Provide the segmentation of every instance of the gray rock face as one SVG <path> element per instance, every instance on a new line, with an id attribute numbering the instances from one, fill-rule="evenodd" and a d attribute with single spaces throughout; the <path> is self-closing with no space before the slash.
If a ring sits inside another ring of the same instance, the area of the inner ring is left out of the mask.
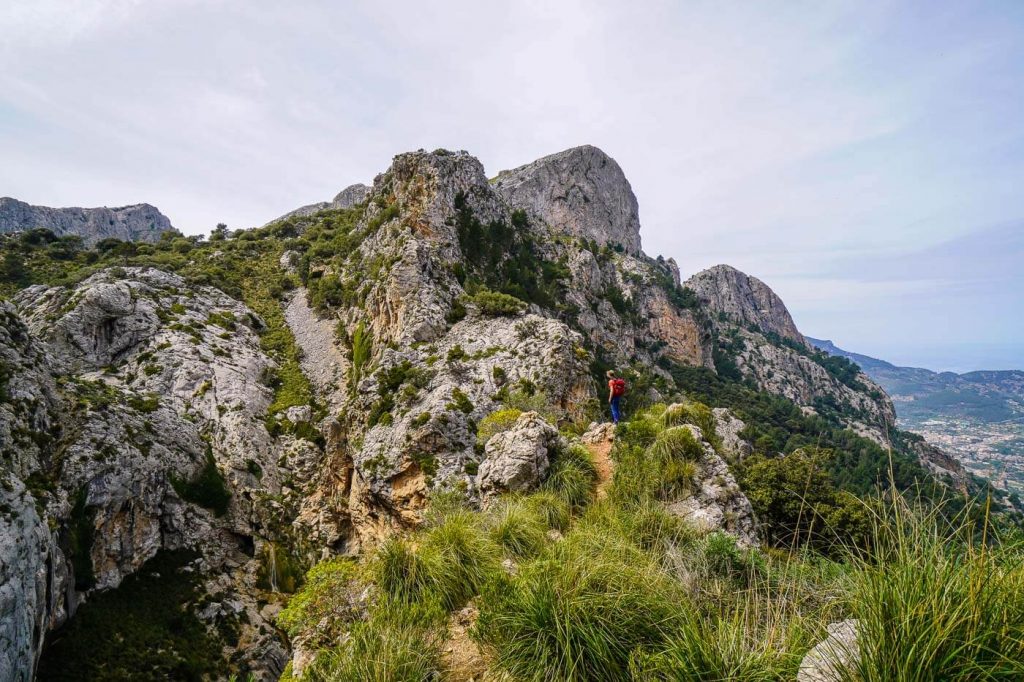
<path id="1" fill-rule="evenodd" d="M 526 412 L 519 417 L 513 427 L 490 438 L 485 446 L 485 455 L 479 469 L 480 489 L 486 495 L 507 492 L 523 492 L 535 489 L 545 477 L 549 464 L 550 453 L 558 445 L 559 437 L 558 431 L 535 412 Z"/>
<path id="2" fill-rule="evenodd" d="M 494 182 L 494 187 L 502 197 L 512 205 L 524 209 L 543 220 L 556 231 L 585 239 L 593 239 L 602 245 L 621 244 L 629 254 L 637 254 L 640 250 L 638 203 L 629 183 L 620 167 L 612 158 L 596 147 L 585 145 L 545 157 L 513 170 L 501 172 Z"/>
<path id="3" fill-rule="evenodd" d="M 688 429 L 701 445 L 703 453 L 697 462 L 697 472 L 692 493 L 669 503 L 667 507 L 669 512 L 680 517 L 703 532 L 724 531 L 734 536 L 739 547 L 753 547 L 759 545 L 756 517 L 749 501 L 739 487 L 726 463 L 706 440 L 698 427 L 688 424 L 673 428 Z"/>
<path id="4" fill-rule="evenodd" d="M 848 678 L 859 657 L 858 634 L 857 636 L 858 621 L 850 619 L 829 624 L 828 629 L 828 636 L 808 653 L 801 663 L 797 677 L 797 682 L 841 682 Z"/>
<path id="5" fill-rule="evenodd" d="M 156 241 L 162 233 L 173 229 L 169 219 L 155 207 L 146 203 L 114 208 L 54 208 L 30 205 L 9 197 L 2 197 L 0 201 L 0 233 L 12 232 L 38 228 L 51 229 L 57 236 L 74 235 L 81 236 L 87 245 L 92 245 L 102 239 L 110 237 L 128 241 Z"/>
<path id="6" fill-rule="evenodd" d="M 203 551 L 204 572 L 229 579 L 217 592 L 243 605 L 252 629 L 248 652 L 256 669 L 284 660 L 283 644 L 263 621 L 246 570 L 239 570 L 236 585 L 228 572 L 253 560 L 238 551 L 238 535 L 253 535 L 268 526 L 274 511 L 259 501 L 280 492 L 279 449 L 290 453 L 291 436 L 272 439 L 263 422 L 272 395 L 263 378 L 275 364 L 261 352 L 255 329 L 263 323 L 245 307 L 214 288 L 189 286 L 181 277 L 148 268 L 124 268 L 123 272 L 101 271 L 74 287 L 31 287 L 15 298 L 27 323 L 6 303 L 0 314 L 0 365 L 17 371 L 0 400 L 0 445 L 4 451 L 4 504 L 17 514 L 0 520 L 0 579 L 18 608 L 0 609 L 0 640 L 8 638 L 12 670 L 28 679 L 47 630 L 60 625 L 92 591 L 114 588 L 162 548 L 192 547 Z M 180 498 L 171 481 L 193 479 L 206 464 L 209 452 L 233 493 L 228 514 L 221 518 Z M 66 556 L 60 540 L 83 513 L 90 521 L 92 539 L 88 557 Z M 24 482 L 33 477 L 54 481 L 52 490 L 25 490 Z M 88 581 L 73 568 L 88 565 Z M 47 437 L 22 437 L 33 432 Z"/>
<path id="7" fill-rule="evenodd" d="M 741 461 L 752 452 L 752 445 L 741 437 L 740 433 L 747 425 L 726 408 L 714 408 L 713 412 L 715 419 L 716 432 L 722 444 L 722 449 L 727 456 L 733 458 L 732 461 Z"/>
<path id="8" fill-rule="evenodd" d="M 806 343 L 781 299 L 762 281 L 727 265 L 718 265 L 698 273 L 687 280 L 686 285 L 694 290 L 711 311 L 724 314 L 739 323 L 755 325 L 766 331 L 775 333 L 802 345 Z"/>
<path id="9" fill-rule="evenodd" d="M 331 203 L 332 207 L 341 209 L 350 207 L 363 202 L 368 198 L 372 188 L 364 184 L 356 183 L 345 188 L 334 197 Z"/>
<path id="10" fill-rule="evenodd" d="M 326 210 L 344 209 L 349 208 L 366 200 L 371 191 L 370 187 L 360 183 L 356 183 L 347 187 L 340 192 L 330 201 L 324 201 L 300 207 L 280 216 L 268 224 L 289 218 L 307 216 Z"/>

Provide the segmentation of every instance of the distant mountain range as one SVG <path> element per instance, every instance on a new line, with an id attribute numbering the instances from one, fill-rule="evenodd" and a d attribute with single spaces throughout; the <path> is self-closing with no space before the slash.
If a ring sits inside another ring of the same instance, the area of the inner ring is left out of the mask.
<path id="1" fill-rule="evenodd" d="M 9 197 L 0 197 L 0 233 L 18 232 L 38 228 L 50 229 L 57 236 L 73 235 L 81 237 L 86 245 L 90 246 L 105 238 L 114 238 L 126 241 L 156 241 L 162 232 L 174 229 L 169 219 L 155 207 L 145 203 L 113 208 L 104 207 L 94 208 L 54 208 L 43 206 L 34 206 Z"/>
<path id="2" fill-rule="evenodd" d="M 924 368 L 901 367 L 879 359 L 841 349 L 830 341 L 806 337 L 808 342 L 831 355 L 841 356 L 855 362 L 891 396 L 902 428 L 920 433 L 929 441 L 953 453 L 971 470 L 1009 489 L 1024 491 L 1024 370 L 976 371 L 960 374 L 952 372 L 935 372 Z"/>
<path id="3" fill-rule="evenodd" d="M 924 368 L 901 367 L 879 359 L 841 349 L 830 341 L 806 337 L 810 343 L 829 354 L 845 357 L 855 362 L 887 391 L 896 403 L 899 416 L 909 418 L 912 414 L 926 419 L 936 413 L 981 419 L 985 421 L 998 421 L 1012 419 L 1024 413 L 1024 370 L 977 371 L 960 374 L 949 372 L 935 372 Z"/>

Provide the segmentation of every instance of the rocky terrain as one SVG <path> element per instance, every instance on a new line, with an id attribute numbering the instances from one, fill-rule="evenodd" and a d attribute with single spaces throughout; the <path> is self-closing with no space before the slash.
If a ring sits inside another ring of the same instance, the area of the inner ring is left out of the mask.
<path id="1" fill-rule="evenodd" d="M 285 214 L 267 224 L 295 217 L 306 217 L 321 211 L 337 209 L 345 209 L 365 201 L 372 188 L 360 183 L 349 186 L 340 191 L 331 201 L 324 201 L 302 206 Z"/>
<path id="2" fill-rule="evenodd" d="M 487 179 L 480 161 L 462 151 L 401 153 L 370 187 L 353 184 L 332 201 L 299 209 L 262 228 L 134 252 L 133 256 L 84 255 L 28 272 L 0 311 L 0 596 L 0 679 L 31 679 L 52 638 L 67 645 L 66 625 L 166 551 L 195 551 L 186 568 L 199 595 L 186 612 L 216 641 L 206 673 L 249 672 L 260 680 L 300 674 L 343 624 L 375 619 L 375 587 L 362 585 L 332 618 L 286 629 L 278 615 L 310 567 L 310 590 L 339 558 L 365 559 L 398 538 L 430 528 L 432 503 L 453 498 L 482 519 L 525 495 L 565 495 L 549 516 L 583 508 L 596 486 L 614 500 L 651 497 L 651 518 L 672 519 L 735 560 L 781 534 L 782 514 L 743 486 L 787 455 L 833 456 L 822 444 L 853 451 L 867 486 L 887 463 L 882 447 L 899 440 L 891 400 L 868 376 L 809 347 L 780 299 L 763 282 L 723 265 L 682 280 L 674 261 L 642 253 L 637 201 L 618 163 L 596 148 L 581 146 Z M 18 226 L 46 217 L 57 234 L 77 230 L 89 243 L 106 236 L 135 240 L 171 227 L 153 208 L 108 210 L 110 231 L 100 231 L 98 213 L 27 209 Z M 603 424 L 604 372 L 613 367 L 630 381 L 627 408 L 637 416 L 621 437 Z M 849 524 L 849 477 L 835 459 L 833 479 L 816 491 L 831 516 Z M 909 446 L 898 453 L 906 485 L 927 475 L 922 455 Z M 558 521 L 534 543 L 557 545 L 569 525 Z M 192 665 L 185 647 L 165 653 L 178 666 Z M 596 443 L 606 443 L 596 470 L 585 453 Z M 524 555 L 506 561 L 503 574 L 515 576 Z M 678 568 L 683 583 L 693 585 L 693 572 Z M 681 562 L 682 544 L 664 550 Z M 36 249 L 10 240 L 4 248 Z"/>
<path id="3" fill-rule="evenodd" d="M 0 234 L 40 228 L 51 230 L 57 236 L 73 235 L 81 237 L 87 245 L 92 245 L 105 238 L 111 238 L 127 241 L 155 242 L 162 233 L 173 229 L 169 219 L 154 206 L 143 204 L 112 208 L 53 208 L 41 206 L 33 206 L 9 197 L 1 197 L 0 202 Z"/>

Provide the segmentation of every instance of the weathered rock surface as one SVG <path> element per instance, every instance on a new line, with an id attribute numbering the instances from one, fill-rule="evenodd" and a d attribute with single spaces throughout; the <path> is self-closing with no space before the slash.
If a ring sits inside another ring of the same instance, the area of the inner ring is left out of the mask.
<path id="1" fill-rule="evenodd" d="M 369 186 L 360 183 L 356 183 L 343 189 L 330 201 L 324 201 L 302 206 L 280 216 L 268 224 L 294 217 L 300 217 L 312 215 L 321 211 L 336 209 L 342 209 L 349 208 L 366 200 L 371 190 Z"/>
<path id="2" fill-rule="evenodd" d="M 741 433 L 746 426 L 744 422 L 738 418 L 728 408 L 713 408 L 715 420 L 716 433 L 721 441 L 722 449 L 726 455 L 736 461 L 741 461 L 752 452 L 752 445 L 741 437 Z"/>
<path id="3" fill-rule="evenodd" d="M 757 523 L 751 504 L 736 482 L 726 463 L 706 440 L 698 427 L 688 424 L 672 428 L 688 429 L 702 446 L 702 455 L 697 461 L 697 474 L 694 481 L 694 492 L 667 504 L 668 511 L 682 518 L 700 530 L 709 532 L 719 530 L 734 535 L 740 548 L 758 546 Z"/>
<path id="4" fill-rule="evenodd" d="M 507 492 L 522 492 L 534 489 L 544 480 L 549 464 L 550 455 L 558 445 L 559 439 L 558 431 L 535 412 L 527 412 L 520 416 L 513 427 L 492 437 L 486 444 L 484 458 L 480 465 L 479 476 L 481 492 L 486 495 Z"/>
<path id="5" fill-rule="evenodd" d="M 859 623 L 855 620 L 845 620 L 829 624 L 828 629 L 828 636 L 808 653 L 801 663 L 796 682 L 840 682 L 847 679 L 859 656 L 857 628 Z"/>
<path id="6" fill-rule="evenodd" d="M 41 206 L 33 206 L 9 197 L 1 197 L 0 202 L 0 233 L 21 231 L 36 228 L 47 228 L 58 236 L 79 235 L 88 246 L 108 237 L 128 241 L 156 241 L 162 233 L 173 229 L 169 219 L 154 206 L 143 204 L 112 208 L 53 208 Z"/>
<path id="7" fill-rule="evenodd" d="M 712 312 L 724 314 L 742 325 L 753 325 L 767 332 L 771 332 L 802 345 L 807 345 L 782 300 L 762 281 L 727 265 L 718 265 L 698 273 L 687 280 L 686 285 L 694 290 Z"/>
<path id="8" fill-rule="evenodd" d="M 263 421 L 271 396 L 263 378 L 275 364 L 261 352 L 255 330 L 263 323 L 241 304 L 215 289 L 188 286 L 181 277 L 152 269 L 127 267 L 120 272 L 102 271 L 74 287 L 31 287 L 15 299 L 28 325 L 9 306 L 4 310 L 3 335 L 11 342 L 1 351 L 4 366 L 22 368 L 0 406 L 0 434 L 5 434 L 3 450 L 16 452 L 8 466 L 12 490 L 22 490 L 25 479 L 52 480 L 52 489 L 32 491 L 42 526 L 23 510 L 16 525 L 0 526 L 5 549 L 12 537 L 23 537 L 13 557 L 0 566 L 0 582 L 12 584 L 14 602 L 25 605 L 17 619 L 0 621 L 0 631 L 22 632 L 34 622 L 31 640 L 19 639 L 10 649 L 32 653 L 15 664 L 21 674 L 30 674 L 47 628 L 59 626 L 92 591 L 113 588 L 161 549 L 192 547 L 202 550 L 208 574 L 253 561 L 237 549 L 238 537 L 265 533 L 274 512 L 260 502 L 278 490 L 278 443 L 268 434 Z M 253 668 L 275 675 L 274 661 L 284 661 L 283 642 L 262 622 L 252 585 L 241 577 L 218 591 L 245 608 L 251 628 L 244 637 L 255 657 Z M 205 466 L 210 455 L 234 492 L 227 515 L 220 519 L 179 497 L 172 480 L 192 480 Z M 88 523 L 88 556 L 65 542 L 69 525 Z M 25 571 L 46 581 L 46 599 L 20 577 Z M 36 450 L 18 447 L 18 433 L 48 433 L 48 438 L 33 438 Z"/>
<path id="9" fill-rule="evenodd" d="M 524 209 L 541 219 L 557 231 L 585 239 L 594 239 L 601 245 L 621 245 L 629 254 L 637 254 L 640 250 L 638 203 L 630 185 L 619 165 L 612 158 L 596 147 L 585 145 L 547 156 L 517 169 L 501 172 L 494 182 L 494 186 L 501 196 L 513 206 Z"/>

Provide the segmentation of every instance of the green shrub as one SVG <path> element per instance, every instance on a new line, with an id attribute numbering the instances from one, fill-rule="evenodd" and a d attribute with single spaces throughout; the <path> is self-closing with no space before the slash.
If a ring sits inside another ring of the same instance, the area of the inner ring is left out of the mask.
<path id="1" fill-rule="evenodd" d="M 455 388 L 452 392 L 452 397 L 445 407 L 449 410 L 457 410 L 467 414 L 473 413 L 474 406 L 466 394 L 458 388 Z"/>
<path id="2" fill-rule="evenodd" d="M 859 657 L 849 677 L 870 682 L 902 682 L 912 680 L 1024 680 L 1024 545 L 1020 541 L 977 543 L 974 525 L 965 518 L 951 530 L 935 513 L 913 513 L 898 496 L 884 515 L 875 516 L 876 549 L 870 556 L 858 561 L 851 602 L 851 615 L 859 621 Z"/>
<path id="3" fill-rule="evenodd" d="M 226 481 L 217 466 L 210 446 L 207 446 L 205 464 L 195 478 L 188 480 L 179 479 L 172 473 L 170 479 L 175 490 L 182 499 L 211 510 L 217 517 L 222 516 L 227 512 L 231 494 L 226 485 Z"/>
<path id="4" fill-rule="evenodd" d="M 401 603 L 424 603 L 434 599 L 446 609 L 456 608 L 478 592 L 485 582 L 500 570 L 498 549 L 472 514 L 464 512 L 448 515 L 441 524 L 424 531 L 415 547 L 406 540 L 395 538 L 384 543 L 373 560 L 372 569 L 373 580 L 385 594 Z"/>
<path id="5" fill-rule="evenodd" d="M 546 518 L 530 507 L 521 499 L 511 499 L 504 502 L 493 514 L 492 526 L 490 532 L 493 539 L 502 549 L 518 559 L 533 557 L 540 553 L 547 543 L 547 532 L 549 528 Z"/>
<path id="6" fill-rule="evenodd" d="M 506 408 L 498 410 L 487 415 L 480 420 L 477 425 L 477 443 L 482 446 L 492 437 L 511 428 L 522 413 L 520 410 L 512 408 Z"/>
<path id="7" fill-rule="evenodd" d="M 349 634 L 337 648 L 322 651 L 304 673 L 303 679 L 312 682 L 358 681 L 363 682 L 420 682 L 437 679 L 440 673 L 441 643 L 442 630 L 439 623 L 444 617 L 443 611 L 435 604 L 394 604 L 385 598 L 372 609 L 369 619 L 354 623 Z"/>
<path id="8" fill-rule="evenodd" d="M 664 430 L 657 436 L 651 448 L 651 455 L 665 462 L 675 459 L 684 459 L 692 461 L 700 459 L 703 455 L 703 449 L 690 430 L 684 427 L 672 427 Z"/>
<path id="9" fill-rule="evenodd" d="M 476 306 L 482 314 L 489 316 L 514 316 L 524 311 L 527 306 L 525 302 L 513 296 L 506 294 L 482 289 L 468 299 Z"/>
<path id="10" fill-rule="evenodd" d="M 674 404 L 666 408 L 662 415 L 663 420 L 666 427 L 678 426 L 684 424 L 690 424 L 700 428 L 703 437 L 717 449 L 721 445 L 716 428 L 717 422 L 711 409 L 702 403 L 696 402 L 691 402 L 684 404 Z"/>
<path id="11" fill-rule="evenodd" d="M 597 479 L 597 470 L 587 448 L 577 445 L 573 445 L 567 448 L 561 449 L 553 455 L 544 488 L 553 492 L 563 499 L 574 510 L 582 509 L 590 502 L 596 489 Z"/>
<path id="12" fill-rule="evenodd" d="M 364 322 L 360 321 L 353 332 L 351 338 L 351 353 L 352 369 L 350 381 L 350 385 L 354 390 L 360 380 L 363 369 L 368 363 L 371 357 L 372 351 L 372 336 L 367 329 Z"/>
<path id="13" fill-rule="evenodd" d="M 468 356 L 468 355 L 461 345 L 458 344 L 449 349 L 446 355 L 446 362 L 450 363 L 465 360 Z"/>
<path id="14" fill-rule="evenodd" d="M 133 396 L 128 399 L 128 405 L 137 411 L 143 413 L 151 413 L 157 410 L 160 404 L 160 395 L 151 392 L 144 397 L 138 396 Z"/>

